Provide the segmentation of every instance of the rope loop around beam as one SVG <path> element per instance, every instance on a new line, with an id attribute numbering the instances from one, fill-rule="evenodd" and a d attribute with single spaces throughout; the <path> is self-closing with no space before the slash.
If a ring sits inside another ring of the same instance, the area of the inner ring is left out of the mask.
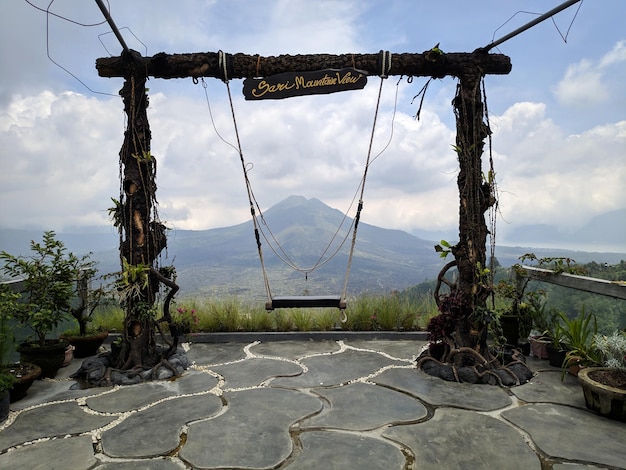
<path id="1" fill-rule="evenodd" d="M 380 50 L 378 56 L 378 68 L 380 72 L 379 75 L 382 78 L 388 78 L 389 74 L 391 70 L 392 62 L 392 54 L 388 51 Z"/>

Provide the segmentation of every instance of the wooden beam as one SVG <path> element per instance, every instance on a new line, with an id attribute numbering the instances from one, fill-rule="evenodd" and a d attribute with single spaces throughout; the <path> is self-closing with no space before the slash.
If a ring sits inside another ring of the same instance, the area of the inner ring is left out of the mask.
<path id="1" fill-rule="evenodd" d="M 237 53 L 232 55 L 228 54 L 229 68 L 229 79 L 263 77 L 286 72 L 299 71 L 303 72 L 328 69 L 337 69 L 351 67 L 365 71 L 371 75 L 381 75 L 380 54 L 346 54 L 336 55 L 326 54 L 263 56 Z M 421 76 L 440 78 L 449 75 L 459 77 L 471 70 L 479 70 L 482 75 L 493 74 L 507 75 L 511 70 L 510 57 L 500 54 L 490 54 L 478 51 L 471 53 L 442 53 L 437 48 L 423 53 L 392 53 L 390 75 Z M 150 57 L 141 57 L 139 53 L 134 52 L 117 57 L 100 58 L 96 60 L 96 67 L 101 77 L 123 77 L 129 74 L 129 62 L 133 62 L 145 69 L 147 76 L 166 79 L 179 78 L 221 77 L 218 52 L 175 54 L 160 53 Z"/>
<path id="2" fill-rule="evenodd" d="M 574 275 L 566 273 L 557 273 L 552 270 L 534 267 L 524 266 L 519 266 L 523 272 L 522 276 L 566 287 L 620 299 L 626 300 L 626 282 L 622 281 L 611 281 L 584 276 Z"/>

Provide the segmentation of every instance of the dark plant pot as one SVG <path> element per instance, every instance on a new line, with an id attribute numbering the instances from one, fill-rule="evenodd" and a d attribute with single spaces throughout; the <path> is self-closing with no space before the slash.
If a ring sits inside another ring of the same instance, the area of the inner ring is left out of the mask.
<path id="1" fill-rule="evenodd" d="M 531 349 L 530 342 L 526 340 L 519 343 L 518 346 L 524 356 L 530 356 L 530 351 Z"/>
<path id="2" fill-rule="evenodd" d="M 173 337 L 178 337 L 183 336 L 190 333 L 191 332 L 191 328 L 189 324 L 187 323 L 172 323 L 169 325 L 170 331 L 170 335 Z"/>
<path id="3" fill-rule="evenodd" d="M 506 339 L 508 345 L 517 346 L 519 339 L 519 318 L 515 315 L 502 315 L 500 318 L 500 324 L 502 329 L 503 335 Z"/>
<path id="4" fill-rule="evenodd" d="M 551 343 L 546 346 L 549 363 L 550 365 L 555 367 L 562 368 L 564 364 L 567 352 L 565 349 L 557 348 Z"/>
<path id="5" fill-rule="evenodd" d="M 0 423 L 4 422 L 8 417 L 10 410 L 10 395 L 9 391 L 5 391 L 7 392 L 0 393 Z"/>
<path id="6" fill-rule="evenodd" d="M 69 342 L 74 348 L 74 358 L 84 358 L 96 355 L 100 347 L 108 336 L 108 331 L 107 331 L 85 336 L 72 336 L 62 335 L 61 338 Z"/>
<path id="7" fill-rule="evenodd" d="M 29 342 L 20 344 L 17 349 L 20 354 L 20 361 L 38 365 L 42 369 L 41 378 L 54 378 L 58 370 L 62 367 L 65 360 L 65 355 L 68 342 L 61 340 L 46 340 L 46 344 L 42 347 L 38 342 Z"/>
<path id="8" fill-rule="evenodd" d="M 603 374 L 623 374 L 622 382 L 626 384 L 626 372 L 608 368 L 596 367 L 582 368 L 578 375 L 578 379 L 582 387 L 587 407 L 603 416 L 620 421 L 626 422 L 626 389 L 618 388 L 603 383 Z"/>
<path id="9" fill-rule="evenodd" d="M 28 390 L 36 379 L 41 375 L 41 368 L 35 364 L 25 363 L 21 363 L 9 368 L 9 369 L 13 374 L 16 379 L 10 392 L 10 402 L 12 403 L 17 401 L 26 396 Z"/>

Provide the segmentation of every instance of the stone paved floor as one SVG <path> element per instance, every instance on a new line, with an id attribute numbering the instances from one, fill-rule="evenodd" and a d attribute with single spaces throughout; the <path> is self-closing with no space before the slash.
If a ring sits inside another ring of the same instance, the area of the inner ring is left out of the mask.
<path id="1" fill-rule="evenodd" d="M 192 344 L 188 353 L 195 366 L 176 380 L 119 387 L 80 389 L 68 376 L 81 365 L 78 359 L 53 380 L 37 381 L 24 399 L 11 405 L 10 419 L 0 425 L 0 469 L 130 469 L 235 468 L 250 469 L 279 468 L 302 469 L 557 469 L 626 469 L 626 425 L 597 416 L 586 410 L 580 385 L 569 375 L 562 383 L 560 371 L 549 366 L 546 361 L 528 360 L 536 375 L 530 383 L 512 389 L 444 382 L 415 370 L 413 362 L 423 343 L 417 341 L 347 340 L 343 341 L 298 341 Z"/>

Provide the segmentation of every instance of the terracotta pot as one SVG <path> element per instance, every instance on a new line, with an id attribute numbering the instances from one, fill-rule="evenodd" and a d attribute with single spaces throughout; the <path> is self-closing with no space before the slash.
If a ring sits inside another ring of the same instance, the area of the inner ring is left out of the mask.
<path id="1" fill-rule="evenodd" d="M 12 403 L 21 399 L 26 395 L 28 390 L 36 379 L 41 375 L 41 368 L 35 364 L 21 363 L 14 366 L 9 367 L 16 379 L 10 392 L 10 402 Z"/>
<path id="2" fill-rule="evenodd" d="M 616 369 L 597 367 L 589 367 L 581 369 L 578 375 L 578 379 L 581 384 L 583 391 L 587 408 L 609 418 L 621 421 L 626 423 L 626 390 L 606 385 L 601 382 L 603 373 L 607 371 L 616 372 Z"/>
<path id="3" fill-rule="evenodd" d="M 530 343 L 531 355 L 537 358 L 542 359 L 547 359 L 549 358 L 547 350 L 547 346 L 549 343 L 549 341 L 538 338 L 531 338 Z"/>
<path id="4" fill-rule="evenodd" d="M 108 331 L 100 332 L 85 336 L 74 336 L 62 335 L 61 338 L 69 342 L 74 348 L 73 356 L 77 358 L 84 358 L 96 355 L 100 347 L 108 336 Z"/>

